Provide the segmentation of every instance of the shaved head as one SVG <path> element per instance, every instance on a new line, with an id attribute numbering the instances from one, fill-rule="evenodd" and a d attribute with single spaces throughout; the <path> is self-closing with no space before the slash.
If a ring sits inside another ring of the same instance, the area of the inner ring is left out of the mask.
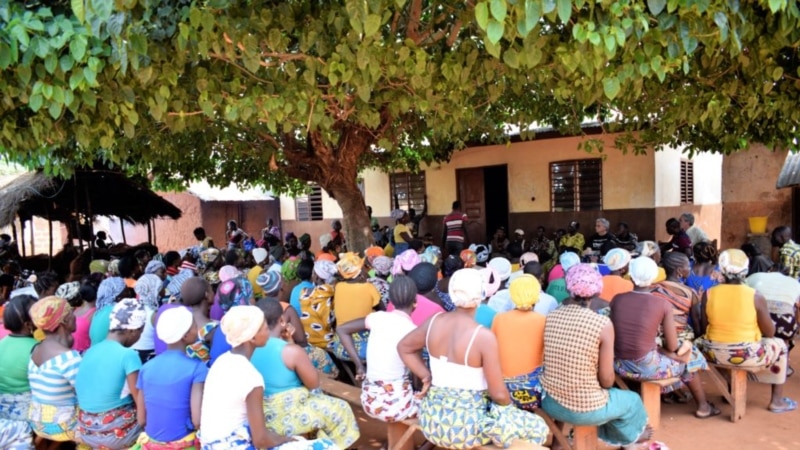
<path id="1" fill-rule="evenodd" d="M 205 279 L 200 277 L 193 277 L 186 280 L 181 287 L 181 298 L 183 303 L 188 306 L 194 306 L 200 304 L 206 296 L 209 285 Z"/>

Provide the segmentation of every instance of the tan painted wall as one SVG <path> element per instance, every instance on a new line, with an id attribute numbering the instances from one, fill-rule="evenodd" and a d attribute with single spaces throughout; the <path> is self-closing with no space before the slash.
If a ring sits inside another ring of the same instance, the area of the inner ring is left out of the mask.
<path id="1" fill-rule="evenodd" d="M 772 152 L 762 145 L 754 145 L 747 151 L 740 152 L 724 157 L 723 162 L 722 191 L 722 222 L 723 226 L 720 244 L 722 248 L 738 247 L 747 240 L 748 226 L 748 216 L 768 216 L 768 232 L 780 225 L 790 225 L 792 217 L 791 189 L 778 190 L 774 187 L 787 154 L 786 150 Z"/>

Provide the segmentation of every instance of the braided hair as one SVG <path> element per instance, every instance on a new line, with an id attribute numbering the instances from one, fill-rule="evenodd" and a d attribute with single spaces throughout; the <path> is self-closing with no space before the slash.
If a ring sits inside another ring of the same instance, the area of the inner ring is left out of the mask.
<path id="1" fill-rule="evenodd" d="M 710 243 L 706 242 L 700 242 L 695 244 L 693 248 L 693 253 L 695 260 L 699 263 L 710 263 L 714 265 L 718 265 L 718 260 L 719 254 L 715 246 Z"/>
<path id="2" fill-rule="evenodd" d="M 686 254 L 679 252 L 669 252 L 664 255 L 661 261 L 662 265 L 665 270 L 667 277 L 671 277 L 676 274 L 677 270 L 679 269 L 689 262 L 688 256 Z"/>

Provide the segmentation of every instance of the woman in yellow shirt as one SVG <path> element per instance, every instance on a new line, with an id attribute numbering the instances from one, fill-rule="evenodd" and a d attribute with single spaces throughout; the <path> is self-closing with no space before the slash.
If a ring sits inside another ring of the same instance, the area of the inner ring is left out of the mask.
<path id="1" fill-rule="evenodd" d="M 413 238 L 411 231 L 407 225 L 410 219 L 408 213 L 402 210 L 399 209 L 392 211 L 391 216 L 397 221 L 393 232 L 394 240 L 394 254 L 399 255 L 409 248 L 409 244 Z"/>

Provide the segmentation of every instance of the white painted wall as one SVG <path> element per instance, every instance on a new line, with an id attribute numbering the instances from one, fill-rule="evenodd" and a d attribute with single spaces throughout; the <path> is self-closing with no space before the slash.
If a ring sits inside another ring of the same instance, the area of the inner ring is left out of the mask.
<path id="1" fill-rule="evenodd" d="M 665 147 L 655 153 L 655 207 L 669 207 L 680 206 L 680 164 L 681 160 L 688 157 L 683 151 L 683 147 L 677 148 Z M 722 156 L 718 154 L 703 153 L 690 158 L 694 163 L 694 205 L 700 205 L 721 204 L 722 164 Z"/>
<path id="2" fill-rule="evenodd" d="M 373 216 L 380 217 L 384 217 L 389 216 L 391 210 L 390 199 L 389 175 L 378 170 L 371 169 L 363 172 L 362 177 L 364 181 L 365 200 L 367 205 L 372 206 L 373 210 Z M 341 219 L 343 215 L 341 208 L 335 199 L 331 198 L 325 190 L 322 190 L 322 198 L 323 216 L 324 220 L 333 219 Z M 288 196 L 282 195 L 279 197 L 281 217 L 282 220 L 297 220 L 296 214 L 295 198 Z"/>
<path id="3" fill-rule="evenodd" d="M 723 156 L 720 154 L 704 153 L 694 157 L 694 203 L 703 205 L 714 204 L 720 204 L 722 201 L 722 170 Z"/>

